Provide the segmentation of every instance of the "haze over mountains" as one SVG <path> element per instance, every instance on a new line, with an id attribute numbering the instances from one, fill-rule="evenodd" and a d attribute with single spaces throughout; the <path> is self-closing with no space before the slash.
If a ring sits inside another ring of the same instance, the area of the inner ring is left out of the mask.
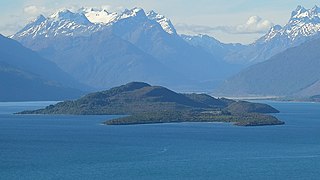
<path id="1" fill-rule="evenodd" d="M 244 70 L 226 81 L 215 93 L 234 96 L 287 96 L 302 97 L 320 94 L 320 73 L 319 69 L 320 65 L 320 41 L 319 37 L 320 25 L 320 9 L 316 6 L 313 8 L 308 10 L 300 6 L 296 10 L 292 12 L 292 16 L 289 23 L 285 26 L 276 30 L 274 28 L 264 37 L 257 41 L 258 43 L 262 42 L 265 44 L 272 43 L 264 47 L 273 47 L 267 51 L 271 53 L 286 49 L 288 49 L 272 57 L 264 62 L 254 65 Z"/>
<path id="2" fill-rule="evenodd" d="M 7 101 L 46 100 L 57 100 L 68 99 L 77 97 L 83 93 L 79 89 L 88 90 L 87 87 L 79 83 L 66 73 L 60 69 L 53 63 L 48 60 L 44 59 L 36 53 L 24 47 L 20 44 L 13 40 L 0 35 L 0 97 L 0 101 Z"/>
<path id="3" fill-rule="evenodd" d="M 143 9 L 137 8 L 127 10 L 120 14 L 113 13 L 109 13 L 104 10 L 86 9 L 82 8 L 77 12 L 72 12 L 68 10 L 63 10 L 53 14 L 47 18 L 40 16 L 12 37 L 20 42 L 25 46 L 40 53 L 43 56 L 51 60 L 64 70 L 74 76 L 77 80 L 97 88 L 103 88 L 110 87 L 135 80 L 163 84 L 176 89 L 185 90 L 199 89 L 200 84 L 202 89 L 211 89 L 219 82 L 232 73 L 232 66 L 218 60 L 218 58 L 202 49 L 194 47 L 185 42 L 177 33 L 169 19 L 153 11 L 145 13 Z"/>
<path id="4" fill-rule="evenodd" d="M 87 8 L 81 8 L 75 12 L 65 9 L 57 12 L 47 17 L 41 15 L 11 37 L 26 47 L 35 51 L 43 57 L 55 63 L 64 71 L 80 82 L 97 89 L 104 89 L 134 81 L 142 81 L 154 84 L 160 84 L 181 91 L 212 91 L 220 85 L 226 79 L 233 76 L 215 91 L 225 95 L 308 95 L 313 93 L 318 85 L 316 76 L 310 74 L 317 62 L 316 45 L 317 47 L 320 28 L 320 9 L 316 6 L 311 9 L 306 9 L 299 5 L 293 12 L 288 23 L 282 27 L 276 24 L 268 33 L 250 45 L 234 44 L 225 44 L 212 37 L 205 35 L 198 35 L 194 36 L 178 34 L 170 20 L 164 16 L 153 11 L 147 12 L 140 8 L 135 8 L 118 13 L 111 13 L 103 9 Z M 254 65 L 242 71 L 239 75 L 235 75 L 239 70 Z M 300 55 L 296 55 L 293 51 L 299 51 Z M 304 67 L 304 72 L 297 66 Z M 297 76 L 291 77 L 290 72 Z M 289 50 L 293 47 L 298 47 L 294 50 Z M 289 85 L 279 83 L 284 81 Z M 310 41 L 309 45 L 303 44 Z M 305 48 L 310 48 L 306 52 Z"/>
<path id="5" fill-rule="evenodd" d="M 238 64 L 253 64 L 264 61 L 281 52 L 289 48 L 297 46 L 307 41 L 319 38 L 320 26 L 320 9 L 317 5 L 310 9 L 307 9 L 299 5 L 292 13 L 288 23 L 283 26 L 277 25 L 273 26 L 266 35 L 263 36 L 253 43 L 246 46 L 242 46 L 238 44 L 224 44 L 214 39 L 204 35 L 186 38 L 189 43 L 195 46 L 202 47 L 211 51 L 218 54 L 224 51 L 224 55 L 221 57 L 226 61 Z"/>
<path id="6" fill-rule="evenodd" d="M 319 69 L 320 65 L 320 39 L 316 39 L 297 47 L 291 48 L 279 54 L 264 62 L 252 66 L 231 78 L 226 81 L 216 92 L 226 95 L 239 96 L 246 96 L 250 95 L 257 96 L 310 96 L 319 94 L 320 90 L 320 73 Z"/>

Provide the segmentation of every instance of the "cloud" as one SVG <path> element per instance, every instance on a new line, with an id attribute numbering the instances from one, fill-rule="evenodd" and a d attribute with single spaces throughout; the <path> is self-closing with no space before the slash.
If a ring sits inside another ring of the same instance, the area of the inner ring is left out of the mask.
<path id="1" fill-rule="evenodd" d="M 8 24 L 4 24 L 0 25 L 0 34 L 2 34 L 6 36 L 12 35 L 16 30 L 17 32 L 17 29 L 21 29 L 23 26 L 17 23 L 6 23 Z"/>
<path id="2" fill-rule="evenodd" d="M 188 33 L 205 34 L 210 34 L 212 32 L 216 31 L 221 30 L 220 27 L 215 27 L 200 25 L 190 25 L 183 23 L 179 23 L 175 25 L 175 28 L 179 31 L 188 32 Z"/>
<path id="3" fill-rule="evenodd" d="M 108 5 L 103 5 L 102 4 L 101 9 L 109 11 L 112 10 L 112 6 Z"/>
<path id="4" fill-rule="evenodd" d="M 264 20 L 258 16 L 252 16 L 248 18 L 248 20 L 244 24 L 240 24 L 235 26 L 216 26 L 212 27 L 212 26 L 197 25 L 177 24 L 176 23 L 176 28 L 181 31 L 205 34 L 209 34 L 216 31 L 220 31 L 231 34 L 262 34 L 267 32 L 274 24 L 268 20 Z"/>
<path id="5" fill-rule="evenodd" d="M 18 12 L 14 14 L 9 14 L 5 17 L 1 17 L 1 19 L 0 20 L 4 23 L 0 24 L 0 33 L 4 35 L 8 36 L 13 34 L 24 27 L 26 24 L 37 16 L 41 14 L 45 14 L 45 15 L 50 12 L 49 9 L 46 8 L 42 6 L 28 5 L 30 6 L 26 6 L 22 9 L 23 11 Z M 6 18 L 9 19 L 11 20 L 9 21 L 7 21 Z"/>
<path id="6" fill-rule="evenodd" d="M 24 13 L 26 13 L 28 15 L 37 15 L 45 13 L 48 11 L 45 7 L 41 7 L 33 5 L 29 5 L 31 6 L 26 6 L 24 9 Z"/>
<path id="7" fill-rule="evenodd" d="M 236 26 L 235 29 L 234 29 L 236 33 L 248 34 L 253 33 L 264 33 L 268 31 L 274 24 L 268 20 L 264 20 L 258 16 L 251 16 L 247 21 L 245 24 Z"/>

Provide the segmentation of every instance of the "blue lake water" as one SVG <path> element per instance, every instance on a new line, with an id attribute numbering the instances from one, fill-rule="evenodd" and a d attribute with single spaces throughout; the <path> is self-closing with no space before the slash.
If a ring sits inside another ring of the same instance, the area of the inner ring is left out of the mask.
<path id="1" fill-rule="evenodd" d="M 283 126 L 247 127 L 239 127 L 221 123 L 192 123 L 122 126 L 109 126 L 101 125 L 102 121 L 116 117 L 114 116 L 60 116 L 38 115 L 12 115 L 13 112 L 45 106 L 53 102 L 29 102 L 27 103 L 0 103 L 0 178 L 5 180 L 16 179 L 44 180 L 49 179 L 185 179 L 306 179 L 320 179 L 320 104 L 310 103 L 266 102 L 282 112 L 276 116 L 287 123 Z"/>

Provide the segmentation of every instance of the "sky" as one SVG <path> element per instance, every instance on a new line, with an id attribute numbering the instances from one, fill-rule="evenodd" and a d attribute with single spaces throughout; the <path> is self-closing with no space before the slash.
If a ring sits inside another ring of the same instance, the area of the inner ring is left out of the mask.
<path id="1" fill-rule="evenodd" d="M 299 5 L 309 9 L 316 5 L 320 6 L 319 0 L 305 0 L 301 1 L 295 0 L 206 0 L 76 0 L 0 0 L 0 33 L 8 36 L 15 33 L 30 21 L 37 17 L 40 14 L 47 16 L 60 9 L 67 8 L 74 10 L 84 7 L 96 7 L 118 12 L 124 10 L 125 8 L 130 9 L 134 7 L 141 7 L 146 11 L 153 10 L 168 17 L 175 26 L 179 34 L 207 34 L 214 37 L 223 42 L 228 43 L 239 43 L 248 44 L 253 42 L 263 35 L 275 24 L 283 25 L 289 20 L 291 12 Z"/>

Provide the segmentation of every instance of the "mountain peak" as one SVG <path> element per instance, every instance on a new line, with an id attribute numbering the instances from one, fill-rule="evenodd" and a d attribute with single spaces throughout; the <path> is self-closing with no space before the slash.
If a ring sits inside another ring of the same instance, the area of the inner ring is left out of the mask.
<path id="1" fill-rule="evenodd" d="M 38 26 L 43 22 L 47 20 L 42 14 L 40 15 L 32 21 L 27 24 L 24 28 L 17 32 L 18 33 L 20 33 L 29 29 L 33 27 L 34 26 Z M 9 37 L 11 37 L 11 38 L 15 35 Z"/>
<path id="2" fill-rule="evenodd" d="M 90 12 L 104 12 L 108 14 L 110 13 L 106 10 L 108 9 L 101 8 L 87 7 L 83 7 L 78 10 L 78 11 L 83 13 Z"/>
<path id="3" fill-rule="evenodd" d="M 153 10 L 152 10 L 148 12 L 147 13 L 148 18 L 155 19 L 161 19 L 166 17 L 164 16 L 160 14 L 159 14 Z"/>
<path id="4" fill-rule="evenodd" d="M 271 28 L 267 35 L 257 41 L 257 42 L 261 42 L 262 39 L 264 41 L 262 42 L 267 42 L 277 37 L 279 38 L 282 37 L 287 40 L 283 40 L 283 42 L 286 42 L 295 43 L 295 41 L 303 41 L 304 38 L 312 36 L 319 34 L 320 30 L 320 8 L 317 6 L 315 6 L 311 9 L 307 9 L 299 5 L 292 13 L 291 17 L 289 21 L 286 25 L 282 27 L 278 25 Z"/>
<path id="5" fill-rule="evenodd" d="M 314 9 L 318 9 L 319 8 L 316 4 L 313 8 Z"/>
<path id="6" fill-rule="evenodd" d="M 136 13 L 143 12 L 145 11 L 141 8 L 139 7 L 133 7 L 135 8 L 131 9 L 131 11 Z"/>
<path id="7" fill-rule="evenodd" d="M 305 11 L 307 10 L 303 7 L 304 6 L 298 5 L 295 11 L 297 12 L 301 11 Z"/>
<path id="8" fill-rule="evenodd" d="M 165 31 L 169 34 L 177 34 L 177 33 L 173 25 L 170 20 L 171 19 L 166 18 L 165 16 L 158 13 L 152 10 L 152 11 L 147 12 L 146 17 L 147 15 L 148 19 L 153 20 L 160 24 L 164 31 Z"/>
<path id="9" fill-rule="evenodd" d="M 298 5 L 300 6 L 296 6 L 298 7 L 293 11 L 291 15 L 291 19 L 304 17 L 308 15 L 308 10 L 304 8 L 305 7 Z"/>
<path id="10" fill-rule="evenodd" d="M 48 19 L 46 18 L 41 14 L 42 15 L 37 16 L 37 18 L 36 18 L 32 21 L 28 24 L 34 25 L 38 25 L 45 21 L 46 20 Z"/>
<path id="11" fill-rule="evenodd" d="M 107 24 L 111 22 L 112 22 L 117 19 L 118 15 L 117 13 L 109 13 L 106 9 L 90 8 L 81 8 L 80 11 L 82 11 L 90 22 L 94 23 L 98 23 Z"/>
<path id="12" fill-rule="evenodd" d="M 311 12 L 311 14 L 315 15 L 319 17 L 320 17 L 320 8 L 316 5 L 310 10 Z"/>
<path id="13" fill-rule="evenodd" d="M 57 18 L 64 18 L 69 16 L 73 14 L 70 10 L 66 9 L 63 9 L 59 10 L 51 15 L 50 14 L 50 18 L 54 19 Z"/>
<path id="14" fill-rule="evenodd" d="M 41 14 L 38 16 L 37 17 L 33 22 L 42 22 L 46 20 L 46 18 Z"/>
<path id="15" fill-rule="evenodd" d="M 283 27 L 280 25 L 276 25 L 272 26 L 268 33 L 269 34 L 276 33 L 282 30 Z"/>
<path id="16" fill-rule="evenodd" d="M 125 9 L 125 11 L 123 13 L 121 18 L 123 19 L 131 17 L 145 17 L 146 15 L 143 9 L 138 7 L 134 7 L 136 8 L 130 9 L 131 10 Z"/>
<path id="17" fill-rule="evenodd" d="M 59 21 L 64 20 L 72 21 L 81 24 L 91 24 L 91 23 L 83 13 L 76 13 L 69 11 L 71 10 L 66 9 L 62 9 L 52 14 L 49 18 L 55 21 Z"/>
<path id="18" fill-rule="evenodd" d="M 296 10 L 293 11 L 291 15 L 291 20 L 295 20 L 299 19 L 310 20 L 318 19 L 319 21 L 320 12 L 320 8 L 316 5 L 311 9 L 305 9 L 304 7 L 300 6 L 297 7 Z"/>
<path id="19" fill-rule="evenodd" d="M 296 9 L 292 11 L 291 16 L 287 23 L 281 27 L 280 25 L 273 26 L 266 34 L 257 40 L 246 49 L 239 53 L 235 53 L 234 57 L 241 59 L 241 58 L 249 62 L 259 62 L 264 61 L 281 52 L 289 48 L 297 46 L 307 41 L 315 39 L 320 37 L 320 10 L 318 6 L 314 6 L 313 8 L 309 9 L 299 5 Z"/>

